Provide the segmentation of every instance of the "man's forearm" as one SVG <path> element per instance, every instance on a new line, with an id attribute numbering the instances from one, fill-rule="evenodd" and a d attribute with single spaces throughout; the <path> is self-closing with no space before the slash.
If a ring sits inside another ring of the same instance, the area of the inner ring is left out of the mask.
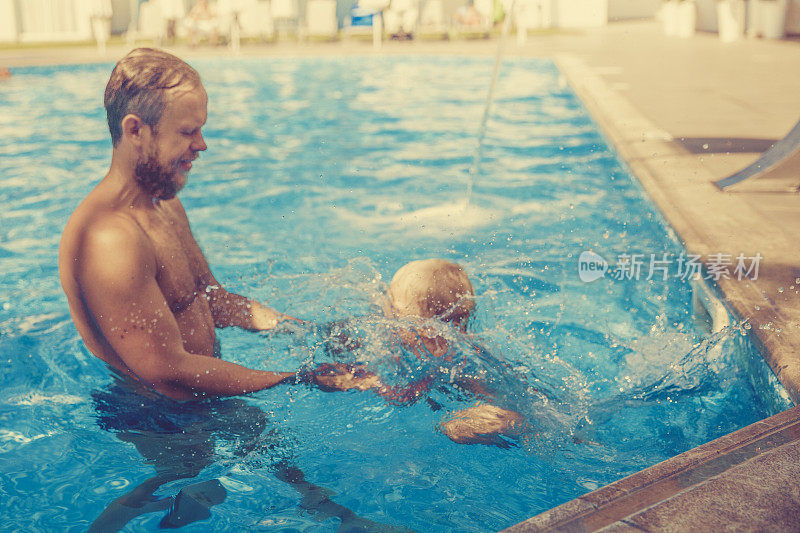
<path id="1" fill-rule="evenodd" d="M 209 292 L 211 310 L 216 327 L 222 328 L 232 326 L 254 331 L 274 329 L 282 321 L 289 317 L 273 309 L 240 295 L 228 292 L 223 289 L 217 289 Z"/>
<path id="2" fill-rule="evenodd" d="M 206 396 L 231 396 L 249 393 L 272 387 L 281 383 L 297 380 L 299 375 L 294 372 L 273 372 L 250 369 L 234 363 L 215 358 L 190 353 L 186 353 L 168 366 L 165 370 L 149 379 L 156 390 L 175 399 L 183 400 Z"/>

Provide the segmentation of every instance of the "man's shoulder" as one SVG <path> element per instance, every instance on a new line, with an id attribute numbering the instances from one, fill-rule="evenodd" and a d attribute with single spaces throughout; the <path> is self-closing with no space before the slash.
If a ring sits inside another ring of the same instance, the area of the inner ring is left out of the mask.
<path id="1" fill-rule="evenodd" d="M 94 284 L 128 285 L 156 275 L 156 258 L 152 243 L 146 234 L 133 219 L 122 216 L 104 216 L 90 222 L 84 229 L 84 234 L 80 244 L 76 251 L 79 267 L 76 273 L 79 280 L 89 279 Z"/>
<path id="2" fill-rule="evenodd" d="M 133 218 L 113 213 L 98 214 L 87 221 L 82 229 L 84 246 L 89 247 L 100 247 L 109 252 L 121 252 L 140 248 L 149 244 L 149 240 L 140 226 Z"/>
<path id="3" fill-rule="evenodd" d="M 144 236 L 141 228 L 133 217 L 95 204 L 92 199 L 87 198 L 77 207 L 71 216 L 64 230 L 64 237 L 68 236 L 81 243 L 93 243 L 99 240 L 109 244 L 118 243 L 131 244 Z"/>
<path id="4" fill-rule="evenodd" d="M 143 261 L 152 254 L 152 245 L 146 234 L 133 217 L 111 210 L 93 209 L 89 206 L 80 205 L 73 215 L 65 228 L 62 243 L 65 252 L 81 263 L 98 258 L 105 262 L 131 260 Z"/>

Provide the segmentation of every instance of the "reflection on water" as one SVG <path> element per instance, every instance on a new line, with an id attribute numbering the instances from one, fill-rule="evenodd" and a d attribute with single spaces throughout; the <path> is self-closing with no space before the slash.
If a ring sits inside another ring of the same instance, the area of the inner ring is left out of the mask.
<path id="1" fill-rule="evenodd" d="M 295 464 L 294 443 L 286 430 L 272 423 L 260 408 L 237 398 L 217 399 L 194 402 L 178 402 L 154 393 L 137 390 L 122 378 L 92 394 L 98 425 L 102 430 L 113 433 L 120 441 L 133 444 L 145 463 L 154 467 L 155 475 L 140 482 L 128 492 L 112 501 L 90 525 L 89 532 L 119 531 L 135 518 L 147 514 L 166 511 L 159 523 L 159 528 L 177 528 L 210 518 L 213 506 L 224 503 L 227 493 L 224 484 L 217 478 L 237 465 L 247 463 L 272 474 L 278 479 L 294 488 L 300 495 L 298 506 L 314 520 L 321 522 L 337 519 L 344 530 L 399 531 L 403 529 L 382 525 L 363 518 L 331 500 L 332 492 L 307 481 L 304 474 Z M 164 486 L 172 483 L 169 496 L 155 495 Z M 172 482 L 190 479 L 179 486 Z"/>
<path id="2" fill-rule="evenodd" d="M 222 503 L 227 495 L 224 487 L 214 478 L 196 481 L 184 487 L 175 496 L 159 497 L 154 495 L 162 485 L 183 479 L 195 478 L 209 466 L 218 462 L 222 464 L 242 457 L 260 445 L 262 434 L 267 426 L 267 419 L 261 410 L 238 399 L 222 399 L 203 402 L 176 402 L 156 394 L 136 391 L 121 379 L 114 383 L 92 393 L 98 426 L 105 431 L 113 432 L 120 441 L 133 444 L 145 463 L 155 468 L 155 475 L 144 480 L 127 493 L 112 501 L 92 524 L 89 531 L 117 531 L 139 515 L 170 509 L 160 522 L 160 527 L 177 527 L 210 517 L 210 507 Z M 217 448 L 225 451 L 218 455 Z"/>

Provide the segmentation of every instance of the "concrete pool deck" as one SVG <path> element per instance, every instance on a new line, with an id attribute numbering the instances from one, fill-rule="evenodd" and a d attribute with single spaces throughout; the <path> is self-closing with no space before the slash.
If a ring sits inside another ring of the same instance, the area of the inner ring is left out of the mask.
<path id="1" fill-rule="evenodd" d="M 796 404 L 800 399 L 800 236 L 795 229 L 800 227 L 800 171 L 782 183 L 751 182 L 733 192 L 722 192 L 712 183 L 749 164 L 791 129 L 800 118 L 800 42 L 755 40 L 721 44 L 715 34 L 700 34 L 688 39 L 665 36 L 655 22 L 617 23 L 602 29 L 532 35 L 523 46 L 510 39 L 505 48 L 508 56 L 553 57 L 596 120 L 692 254 L 762 255 L 758 280 L 719 279 L 718 284 L 727 305 L 741 319 L 748 319 L 755 341 Z M 798 529 L 800 522 L 800 408 L 793 409 L 680 455 L 510 528 L 514 531 L 543 530 L 710 530 L 726 527 L 749 530 Z M 366 42 L 352 42 L 243 46 L 241 56 L 417 54 L 495 55 L 497 41 L 480 41 L 388 43 L 377 53 Z M 0 50 L 0 67 L 117 60 L 126 50 L 111 46 L 103 57 L 90 47 Z M 230 55 L 226 48 L 178 48 L 174 51 L 187 58 Z"/>

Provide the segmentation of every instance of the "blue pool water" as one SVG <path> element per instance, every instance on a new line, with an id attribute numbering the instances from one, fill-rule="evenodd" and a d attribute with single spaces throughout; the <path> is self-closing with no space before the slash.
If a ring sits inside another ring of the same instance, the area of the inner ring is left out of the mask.
<path id="1" fill-rule="evenodd" d="M 181 195 L 195 233 L 215 273 L 227 287 L 319 324 L 291 334 L 220 330 L 224 358 L 257 368 L 288 370 L 329 361 L 324 324 L 345 319 L 364 336 L 363 348 L 337 357 L 365 362 L 397 384 L 429 374 L 436 378 L 428 396 L 410 405 L 392 405 L 371 392 L 328 393 L 302 385 L 286 385 L 244 397 L 185 406 L 129 394 L 84 347 L 71 321 L 57 278 L 57 244 L 68 215 L 105 172 L 111 156 L 101 96 L 112 65 L 17 69 L 0 87 L 0 412 L 0 511 L 9 530 L 84 531 L 97 519 L 104 529 L 156 530 L 162 520 L 179 520 L 165 509 L 182 488 L 204 482 L 208 499 L 225 491 L 206 519 L 183 526 L 190 531 L 254 530 L 335 531 L 341 518 L 421 531 L 483 531 L 500 529 L 790 406 L 740 327 L 710 333 L 693 311 L 691 286 L 678 276 L 582 282 L 577 269 L 579 253 L 590 249 L 612 262 L 622 253 L 679 255 L 683 250 L 603 139 L 582 105 L 547 60 L 506 60 L 499 79 L 495 110 L 489 123 L 482 169 L 467 210 L 463 206 L 466 181 L 492 67 L 490 59 L 353 57 L 195 61 L 210 95 L 207 144 Z M 392 347 L 387 332 L 394 325 L 375 318 L 378 297 L 395 270 L 409 259 L 444 257 L 463 265 L 476 286 L 478 311 L 469 338 L 446 332 L 469 359 L 466 365 L 421 363 Z M 437 427 L 450 413 L 475 401 L 452 388 L 449 377 L 467 369 L 482 371 L 500 390 L 495 401 L 523 413 L 529 422 L 524 434 L 506 447 L 454 444 Z M 117 500 L 158 475 L 150 487 L 136 509 Z M 479 359 L 469 343 L 486 348 Z"/>

